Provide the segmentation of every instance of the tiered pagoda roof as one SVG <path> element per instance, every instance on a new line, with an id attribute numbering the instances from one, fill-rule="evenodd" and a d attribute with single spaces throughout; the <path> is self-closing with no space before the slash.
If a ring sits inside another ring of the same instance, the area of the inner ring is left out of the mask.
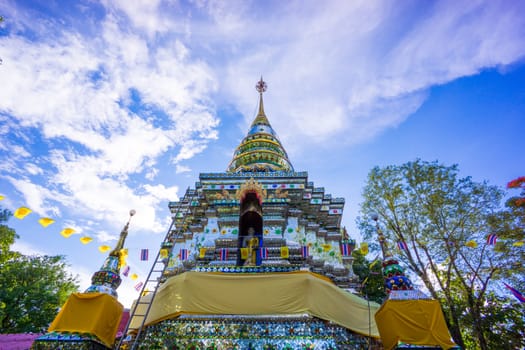
<path id="1" fill-rule="evenodd" d="M 226 171 L 231 172 L 253 171 L 257 172 L 266 171 L 293 171 L 293 167 L 283 147 L 264 112 L 263 99 L 262 95 L 266 88 L 266 84 L 262 79 L 257 83 L 256 88 L 259 93 L 260 97 L 258 114 L 252 123 L 249 131 L 247 135 L 242 141 L 235 151 L 234 156 Z"/>

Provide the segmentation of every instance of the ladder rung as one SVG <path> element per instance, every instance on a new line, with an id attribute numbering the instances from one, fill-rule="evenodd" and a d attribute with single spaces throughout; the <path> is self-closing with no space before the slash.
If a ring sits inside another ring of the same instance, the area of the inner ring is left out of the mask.
<path id="1" fill-rule="evenodd" d="M 160 259 L 160 252 L 152 266 L 142 291 L 146 291 L 146 285 L 156 283 L 153 291 L 143 295 L 141 291 L 133 307 L 124 333 L 127 334 L 132 318 L 137 317 L 142 317 L 143 319 L 137 330 L 136 336 L 131 341 L 131 350 L 136 349 L 140 336 L 149 312 L 150 312 L 152 302 L 154 301 L 159 286 L 163 281 L 163 274 L 166 268 L 165 258 Z M 173 237 L 169 237 L 175 234 L 175 239 L 182 235 L 182 232 L 179 225 L 184 225 L 188 219 L 189 215 L 194 213 L 195 208 L 190 208 L 189 205 L 195 199 L 199 197 L 197 191 L 191 191 L 189 186 L 183 199 L 185 200 L 172 208 L 177 208 L 176 213 L 170 209 L 172 216 L 171 224 L 164 239 L 163 243 L 171 242 Z M 143 310 L 144 314 L 140 314 L 136 313 L 139 304 L 148 305 L 147 310 Z M 116 349 L 120 349 L 124 341 L 125 337 L 122 337 L 117 345 Z M 147 301 L 143 301 L 143 298 L 147 295 L 153 297 Z M 152 275 L 156 274 L 160 273 L 155 279 L 151 279 Z M 158 264 L 163 264 L 162 269 L 158 269 Z M 182 214 L 180 218 L 178 214 Z"/>

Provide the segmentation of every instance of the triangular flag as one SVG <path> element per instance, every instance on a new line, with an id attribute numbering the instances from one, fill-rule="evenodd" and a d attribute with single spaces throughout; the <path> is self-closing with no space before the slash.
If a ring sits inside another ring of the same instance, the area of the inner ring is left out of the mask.
<path id="1" fill-rule="evenodd" d="M 399 250 L 403 250 L 408 251 L 408 247 L 406 242 L 404 241 L 398 241 L 397 244 L 397 246 Z"/>
<path id="2" fill-rule="evenodd" d="M 140 291 L 143 285 L 143 282 L 140 282 L 134 286 L 135 290 Z"/>
<path id="3" fill-rule="evenodd" d="M 352 245 L 349 243 L 341 243 L 340 248 L 342 257 L 343 256 L 351 256 L 352 254 Z"/>
<path id="4" fill-rule="evenodd" d="M 524 241 L 519 241 L 514 243 L 513 242 L 513 246 L 520 247 L 524 245 L 525 243 Z"/>
<path id="5" fill-rule="evenodd" d="M 44 227 L 46 227 L 55 222 L 56 221 L 50 218 L 44 217 L 42 218 L 41 218 L 37 221 Z"/>
<path id="6" fill-rule="evenodd" d="M 5 199 L 6 198 L 2 195 L 0 195 L 0 201 Z"/>
<path id="7" fill-rule="evenodd" d="M 98 248 L 101 253 L 104 253 L 110 250 L 111 248 L 110 246 L 106 245 L 102 245 L 98 247 Z"/>
<path id="8" fill-rule="evenodd" d="M 505 287 L 509 289 L 514 296 L 521 302 L 525 302 L 525 296 L 520 292 L 516 289 L 512 287 L 506 283 L 504 283 Z"/>
<path id="9" fill-rule="evenodd" d="M 288 247 L 284 246 L 283 245 L 280 249 L 280 252 L 281 258 L 289 258 L 289 251 Z"/>
<path id="10" fill-rule="evenodd" d="M 146 296 L 149 292 L 150 293 L 148 289 L 147 288 L 142 292 L 142 296 Z"/>
<path id="11" fill-rule="evenodd" d="M 32 210 L 26 207 L 21 207 L 17 209 L 16 210 L 13 215 L 17 218 L 19 219 L 23 219 L 24 218 L 32 212 Z"/>
<path id="12" fill-rule="evenodd" d="M 261 259 L 268 259 L 268 248 L 264 247 L 261 247 L 260 249 L 260 253 Z"/>
<path id="13" fill-rule="evenodd" d="M 92 238 L 87 236 L 84 236 L 80 238 L 81 243 L 86 244 L 90 243 L 93 239 Z"/>
<path id="14" fill-rule="evenodd" d="M 182 249 L 180 249 L 179 256 L 180 260 L 183 261 L 187 260 L 188 258 L 188 250 L 184 248 Z"/>
<path id="15" fill-rule="evenodd" d="M 71 228 L 66 228 L 64 229 L 59 233 L 64 237 L 67 238 L 69 238 L 74 232 L 75 234 L 75 230 Z"/>
<path id="16" fill-rule="evenodd" d="M 497 235 L 493 233 L 487 236 L 487 244 L 490 245 L 495 245 L 497 241 Z"/>
<path id="17" fill-rule="evenodd" d="M 164 248 L 162 248 L 161 250 L 160 248 L 159 255 L 162 260 L 163 259 L 168 257 L 168 249 Z"/>
<path id="18" fill-rule="evenodd" d="M 303 258 L 307 258 L 309 255 L 309 246 L 301 246 L 301 254 Z"/>
<path id="19" fill-rule="evenodd" d="M 134 280 L 138 279 L 138 275 L 135 273 L 134 273 L 129 277 L 133 280 Z"/>
<path id="20" fill-rule="evenodd" d="M 127 277 L 130 271 L 130 266 L 128 265 L 124 267 L 122 274 Z"/>
<path id="21" fill-rule="evenodd" d="M 146 261 L 148 260 L 149 250 L 147 249 L 141 249 L 140 258 L 141 261 Z"/>
<path id="22" fill-rule="evenodd" d="M 369 251 L 368 243 L 366 242 L 361 242 L 360 246 L 360 250 L 363 255 L 367 255 Z"/>
<path id="23" fill-rule="evenodd" d="M 476 248 L 478 246 L 477 242 L 473 240 L 470 240 L 468 241 L 464 244 L 468 247 L 472 248 Z"/>
<path id="24" fill-rule="evenodd" d="M 128 255 L 128 248 L 124 248 L 120 250 L 120 255 L 123 257 L 127 257 Z"/>

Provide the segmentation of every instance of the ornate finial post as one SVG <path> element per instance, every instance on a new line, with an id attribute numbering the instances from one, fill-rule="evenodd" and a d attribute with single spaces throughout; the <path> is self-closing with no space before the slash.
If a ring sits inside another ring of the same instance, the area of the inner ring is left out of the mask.
<path id="1" fill-rule="evenodd" d="M 121 233 L 117 244 L 108 256 L 99 271 L 95 272 L 92 277 L 92 285 L 86 289 L 85 293 L 105 293 L 117 298 L 118 296 L 116 289 L 121 285 L 120 271 L 121 263 L 123 256 L 123 251 L 124 243 L 128 233 L 129 224 L 132 216 L 134 216 L 136 212 L 135 210 L 130 210 L 129 215 L 130 216 Z"/>
<path id="2" fill-rule="evenodd" d="M 120 252 L 120 250 L 124 248 L 125 239 L 127 238 L 128 230 L 131 219 L 136 213 L 136 212 L 133 208 L 129 213 L 129 217 L 128 221 L 125 225 L 121 232 L 119 239 L 116 246 L 115 247 L 109 255 L 114 256 L 118 256 Z"/>
<path id="3" fill-rule="evenodd" d="M 265 114 L 263 104 L 263 97 L 262 99 L 263 91 L 264 93 L 267 89 L 267 85 L 265 81 L 264 83 L 262 76 L 259 82 L 257 82 L 256 86 L 256 90 L 258 91 L 260 95 L 260 99 L 259 106 L 258 116 L 265 116 Z"/>
<path id="4" fill-rule="evenodd" d="M 387 245 L 386 239 L 381 230 L 379 226 L 378 221 L 379 218 L 377 213 L 373 213 L 371 216 L 372 220 L 375 221 L 377 236 L 378 234 L 378 239 L 382 251 L 383 259 L 387 259 L 386 258 L 391 256 L 391 254 L 388 249 L 388 243 Z"/>

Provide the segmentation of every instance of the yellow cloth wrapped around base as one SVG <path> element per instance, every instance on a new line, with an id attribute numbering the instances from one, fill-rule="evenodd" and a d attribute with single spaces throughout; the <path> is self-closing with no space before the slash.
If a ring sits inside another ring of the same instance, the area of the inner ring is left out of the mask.
<path id="1" fill-rule="evenodd" d="M 113 345 L 123 311 L 123 305 L 118 302 L 114 297 L 104 293 L 72 293 L 50 326 L 47 332 L 75 332 L 92 334 L 96 336 L 108 347 L 112 347 Z"/>
<path id="2" fill-rule="evenodd" d="M 375 314 L 375 318 L 384 348 L 387 350 L 393 349 L 397 345 L 399 341 L 410 344 L 417 345 L 439 345 L 444 349 L 448 349 L 455 346 L 452 340 L 445 322 L 439 302 L 436 300 L 387 300 Z"/>
<path id="3" fill-rule="evenodd" d="M 307 314 L 339 324 L 357 333 L 368 336 L 380 337 L 373 316 L 379 307 L 377 303 L 369 302 L 339 288 L 322 276 L 304 271 L 299 272 L 248 274 L 188 272 L 172 277 L 160 286 L 145 324 L 151 324 L 183 314 L 195 314 L 262 315 Z M 139 327 L 142 320 L 138 315 L 132 320 L 130 328 L 135 329 Z M 143 314 L 147 305 L 140 304 L 136 313 Z"/>

